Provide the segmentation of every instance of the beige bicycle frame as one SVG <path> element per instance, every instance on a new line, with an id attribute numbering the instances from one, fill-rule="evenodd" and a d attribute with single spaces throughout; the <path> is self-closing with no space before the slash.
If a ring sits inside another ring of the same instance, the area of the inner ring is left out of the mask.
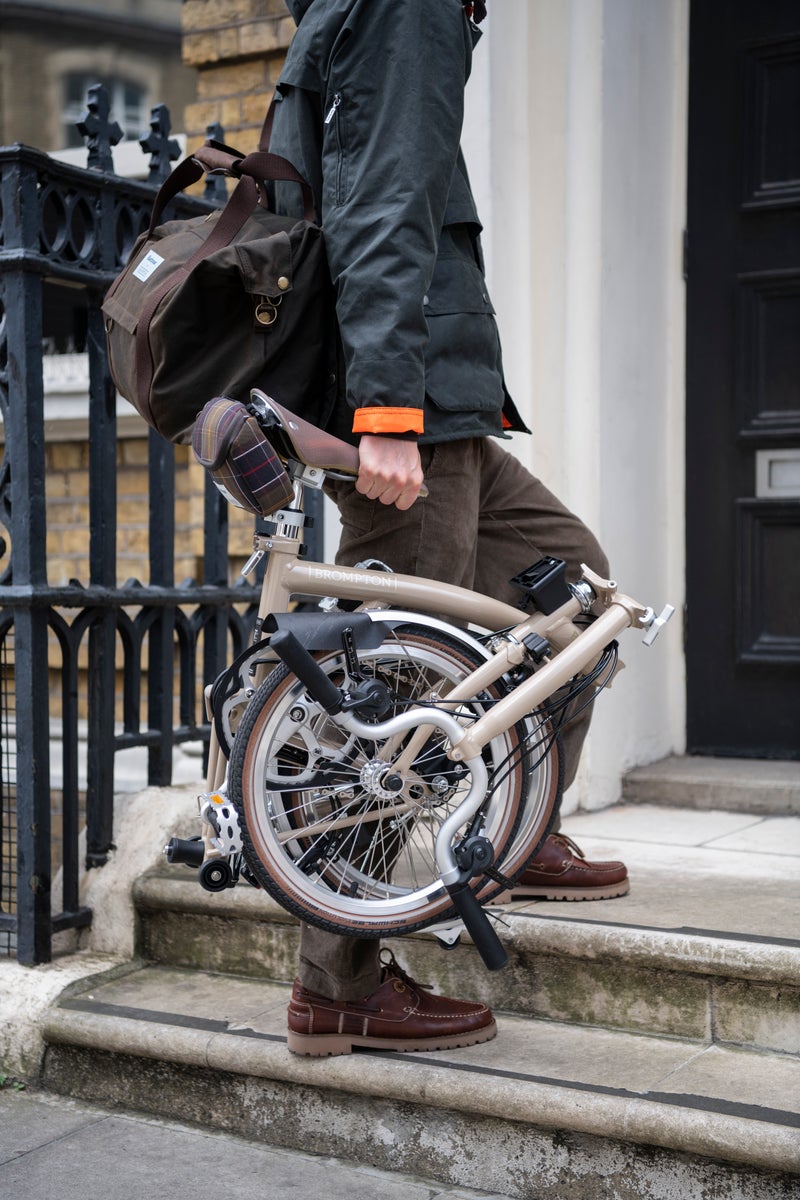
<path id="1" fill-rule="evenodd" d="M 459 625 L 474 625 L 488 631 L 504 631 L 489 645 L 493 656 L 447 693 L 448 704 L 470 699 L 529 657 L 523 640 L 533 633 L 546 640 L 555 654 L 467 729 L 462 739 L 448 751 L 453 760 L 475 757 L 486 744 L 538 707 L 577 674 L 588 671 L 605 648 L 622 630 L 634 624 L 645 628 L 652 611 L 616 590 L 616 584 L 582 568 L 595 596 L 591 609 L 597 619 L 581 630 L 573 620 L 584 609 L 576 596 L 550 614 L 536 613 L 520 621 L 520 609 L 460 587 L 416 577 L 300 560 L 300 533 L 284 521 L 287 532 L 254 536 L 255 552 L 269 552 L 258 613 L 260 623 L 271 613 L 288 612 L 292 596 L 304 595 L 353 600 L 378 608 L 405 609 L 445 618 Z M 219 787 L 226 768 L 212 729 L 209 763 L 209 790 Z M 412 759 L 417 745 L 428 735 L 429 727 L 422 724 L 403 754 L 404 759 Z"/>

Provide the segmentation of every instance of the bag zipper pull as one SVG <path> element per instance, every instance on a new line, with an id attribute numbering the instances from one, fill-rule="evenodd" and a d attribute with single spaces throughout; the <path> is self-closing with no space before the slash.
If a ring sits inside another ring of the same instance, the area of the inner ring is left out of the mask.
<path id="1" fill-rule="evenodd" d="M 331 107 L 324 119 L 324 124 L 327 125 L 331 123 L 338 107 L 339 107 L 342 98 L 340 93 L 336 93 L 333 98 Z"/>

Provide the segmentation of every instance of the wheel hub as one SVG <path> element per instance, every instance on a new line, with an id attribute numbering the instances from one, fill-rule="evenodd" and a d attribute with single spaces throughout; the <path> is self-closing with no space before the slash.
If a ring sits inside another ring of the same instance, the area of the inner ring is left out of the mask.
<path id="1" fill-rule="evenodd" d="M 362 768 L 360 774 L 360 781 L 365 790 L 371 794 L 383 799 L 397 799 L 402 792 L 405 785 L 405 779 L 392 769 L 391 765 L 381 760 L 374 759 L 365 764 Z"/>

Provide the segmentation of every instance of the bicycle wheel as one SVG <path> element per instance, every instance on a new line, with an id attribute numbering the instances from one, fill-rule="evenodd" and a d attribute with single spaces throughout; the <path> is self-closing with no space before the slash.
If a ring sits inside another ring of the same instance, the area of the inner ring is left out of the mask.
<path id="1" fill-rule="evenodd" d="M 442 822 L 457 807 L 469 789 L 469 768 L 446 758 L 446 736 L 432 727 L 389 741 L 361 739 L 338 726 L 307 694 L 298 679 L 281 665 L 260 686 L 243 717 L 231 753 L 228 794 L 240 813 L 245 857 L 255 877 L 280 904 L 308 922 L 341 934 L 376 937 L 409 932 L 456 916 L 435 864 L 434 843 Z M 423 620 L 401 622 L 377 649 L 358 651 L 360 673 L 380 679 L 390 688 L 391 715 L 415 704 L 441 704 L 463 724 L 474 721 L 508 690 L 501 681 L 472 700 L 447 703 L 447 693 L 485 659 L 470 640 L 429 628 Z M 522 721 L 491 741 L 482 752 L 492 782 L 479 813 L 458 835 L 478 832 L 491 839 L 498 867 L 522 826 L 531 828 L 531 805 L 538 811 L 537 829 L 550 818 L 558 793 L 557 754 L 547 753 L 538 768 L 536 788 L 530 785 L 526 741 L 531 729 Z M 317 655 L 321 668 L 340 686 L 345 682 L 345 658 L 339 650 Z M 484 901 L 501 888 L 481 875 L 472 884 Z"/>

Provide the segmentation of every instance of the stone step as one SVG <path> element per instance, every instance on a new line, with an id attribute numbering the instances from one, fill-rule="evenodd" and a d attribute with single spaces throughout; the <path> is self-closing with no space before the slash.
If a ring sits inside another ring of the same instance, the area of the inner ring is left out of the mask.
<path id="1" fill-rule="evenodd" d="M 526 1016 L 742 1046 L 800 1054 L 800 947 L 778 939 L 765 941 L 688 929 L 668 930 L 503 909 L 501 933 L 511 961 L 501 972 L 486 972 L 466 935 L 446 952 L 433 934 L 424 933 L 384 942 L 412 975 L 443 993 L 480 999 L 496 1009 Z M 290 982 L 296 973 L 299 923 L 266 896 L 248 887 L 212 896 L 191 883 L 151 875 L 138 882 L 135 895 L 141 922 L 143 955 L 148 961 L 248 976 L 257 979 Z"/>
<path id="2" fill-rule="evenodd" d="M 710 809 L 762 814 L 800 814 L 800 761 L 781 761 L 680 756 L 671 756 L 649 765 L 637 767 L 623 778 L 622 799 L 626 803 L 668 805 L 683 808 Z"/>
<path id="3" fill-rule="evenodd" d="M 69 995 L 46 1013 L 42 1025 L 46 1046 L 41 1082 L 50 1092 L 228 1131 L 275 1145 L 357 1161 L 384 1170 L 409 1172 L 449 1184 L 540 1200 L 602 1200 L 631 1195 L 643 1200 L 712 1195 L 732 1200 L 788 1200 L 796 1191 L 800 1169 L 800 1060 L 778 1054 L 500 1014 L 497 1040 L 467 1049 L 407 1055 L 365 1051 L 329 1060 L 291 1056 L 285 1045 L 286 984 L 173 967 L 148 966 L 120 978 L 94 981 L 89 992 Z M 235 1172 L 235 1162 L 226 1162 L 224 1173 Z"/>
<path id="4" fill-rule="evenodd" d="M 478 997 L 497 1009 L 531 1017 L 800 1054 L 800 846 L 791 854 L 800 829 L 799 819 L 619 806 L 616 810 L 571 817 L 568 826 L 591 857 L 623 857 L 630 869 L 631 891 L 625 898 L 587 903 L 518 902 L 493 910 L 511 959 L 508 967 L 497 973 L 486 972 L 466 937 L 446 953 L 431 933 L 396 939 L 388 943 L 413 975 L 447 994 Z M 297 970 L 298 923 L 268 897 L 245 884 L 216 895 L 202 891 L 187 868 L 168 868 L 171 874 L 150 874 L 134 886 L 143 957 L 156 962 L 290 982 Z"/>

